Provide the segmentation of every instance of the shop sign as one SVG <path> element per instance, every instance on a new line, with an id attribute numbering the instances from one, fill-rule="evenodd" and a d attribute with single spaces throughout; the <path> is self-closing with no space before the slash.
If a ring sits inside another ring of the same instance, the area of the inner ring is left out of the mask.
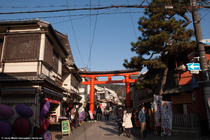
<path id="1" fill-rule="evenodd" d="M 56 104 L 60 104 L 60 101 L 51 99 L 49 98 L 44 98 L 45 101 L 49 101 L 51 103 Z"/>
<path id="2" fill-rule="evenodd" d="M 162 118 L 162 122 L 161 125 L 162 123 L 163 133 L 166 135 L 171 136 L 172 124 L 172 103 L 168 101 L 162 101 L 162 116 L 161 114 Z"/>
<path id="3" fill-rule="evenodd" d="M 155 114 L 154 112 L 155 118 L 155 129 L 157 126 L 161 126 L 161 108 L 162 96 L 154 95 L 154 110 Z"/>
<path id="4" fill-rule="evenodd" d="M 64 134 L 68 134 L 70 137 L 71 131 L 69 121 L 70 120 L 64 120 L 66 121 L 62 121 L 62 137 Z"/>

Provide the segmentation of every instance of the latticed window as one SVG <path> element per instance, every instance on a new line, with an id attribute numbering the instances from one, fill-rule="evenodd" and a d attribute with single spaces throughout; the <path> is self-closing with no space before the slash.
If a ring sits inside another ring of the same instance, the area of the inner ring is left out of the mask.
<path id="1" fill-rule="evenodd" d="M 77 79 L 73 74 L 71 77 L 71 85 L 77 89 L 79 84 L 79 83 Z"/>
<path id="2" fill-rule="evenodd" d="M 53 55 L 52 60 L 53 60 L 52 64 L 52 68 L 57 72 L 58 72 L 58 57 L 59 57 L 57 53 L 54 51 L 53 50 Z"/>
<path id="3" fill-rule="evenodd" d="M 4 61 L 31 61 L 38 60 L 39 58 L 40 41 L 41 35 L 39 34 L 26 34 L 20 35 L 21 34 L 17 35 L 7 35 L 5 42 Z"/>
<path id="4" fill-rule="evenodd" d="M 53 59 L 52 60 L 53 54 L 53 44 L 47 36 L 45 42 L 45 47 L 44 60 L 48 65 L 52 67 Z"/>

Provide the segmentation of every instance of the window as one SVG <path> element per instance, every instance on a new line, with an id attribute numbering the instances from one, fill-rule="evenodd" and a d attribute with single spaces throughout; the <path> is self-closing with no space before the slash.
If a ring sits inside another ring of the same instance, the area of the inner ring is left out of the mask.
<path id="1" fill-rule="evenodd" d="M 73 87 L 77 89 L 79 85 L 79 83 L 77 79 L 73 74 L 71 77 L 71 84 Z"/>
<path id="2" fill-rule="evenodd" d="M 4 53 L 5 53 L 4 57 L 4 61 L 31 61 L 38 60 L 39 58 L 40 41 L 41 35 L 39 34 L 20 34 L 16 35 L 7 35 L 5 41 L 5 49 Z"/>
<path id="3" fill-rule="evenodd" d="M 59 57 L 57 53 L 54 51 L 53 50 L 52 63 L 52 68 L 56 71 L 54 72 L 58 72 L 58 57 Z"/>
<path id="4" fill-rule="evenodd" d="M 48 65 L 52 67 L 52 66 L 53 58 L 52 60 L 53 52 L 53 43 L 48 39 L 50 38 L 46 37 L 45 44 L 44 60 Z"/>

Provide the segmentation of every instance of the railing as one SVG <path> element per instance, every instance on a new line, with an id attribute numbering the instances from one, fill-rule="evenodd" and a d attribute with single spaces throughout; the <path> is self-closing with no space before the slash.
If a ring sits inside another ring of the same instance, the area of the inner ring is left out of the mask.
<path id="1" fill-rule="evenodd" d="M 172 125 L 172 127 L 176 129 L 176 128 L 179 129 L 200 129 L 200 127 L 199 118 L 197 114 L 173 114 Z"/>

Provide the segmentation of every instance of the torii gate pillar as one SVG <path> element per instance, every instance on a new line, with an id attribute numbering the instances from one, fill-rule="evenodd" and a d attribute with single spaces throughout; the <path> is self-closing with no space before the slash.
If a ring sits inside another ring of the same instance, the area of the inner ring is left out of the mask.
<path id="1" fill-rule="evenodd" d="M 91 110 L 94 115 L 94 95 L 95 97 L 94 91 L 94 87 L 95 83 L 94 82 L 95 78 L 96 77 L 92 76 L 90 78 L 90 105 L 89 110 Z"/>
<path id="2" fill-rule="evenodd" d="M 125 77 L 124 75 L 125 79 L 126 93 L 126 106 L 130 108 L 131 104 L 130 95 L 130 88 L 129 75 L 125 75 Z"/>

